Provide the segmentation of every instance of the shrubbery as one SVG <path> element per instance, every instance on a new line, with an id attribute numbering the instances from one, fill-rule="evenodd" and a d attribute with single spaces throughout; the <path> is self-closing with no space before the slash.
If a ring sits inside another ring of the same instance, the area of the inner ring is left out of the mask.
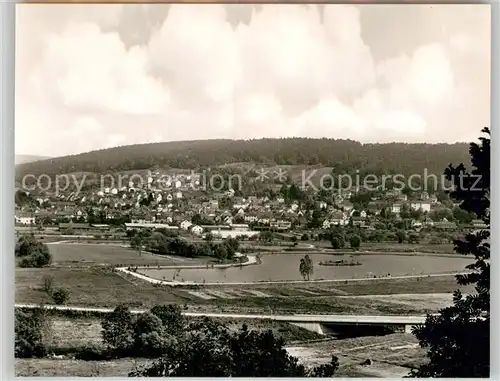
<path id="1" fill-rule="evenodd" d="M 15 357 L 25 358 L 28 357 L 40 357 L 45 355 L 46 351 L 43 342 L 43 332 L 44 316 L 42 311 L 38 309 L 36 309 L 29 311 L 23 311 L 15 310 Z"/>
<path id="2" fill-rule="evenodd" d="M 338 360 L 333 356 L 331 362 L 315 368 L 309 369 L 298 363 L 298 359 L 289 355 L 284 347 L 285 343 L 282 339 L 275 337 L 271 330 L 260 332 L 250 330 L 244 325 L 238 332 L 232 332 L 225 326 L 207 318 L 191 324 L 185 328 L 181 335 L 171 337 L 160 358 L 151 366 L 132 372 L 129 376 L 164 377 L 301 377 L 307 376 L 332 377 L 338 367 Z"/>
<path id="3" fill-rule="evenodd" d="M 52 258 L 47 246 L 44 244 L 38 241 L 32 236 L 21 236 L 18 241 L 15 248 L 15 256 L 21 258 L 19 262 L 19 267 L 43 267 L 51 263 Z"/>
<path id="4" fill-rule="evenodd" d="M 53 290 L 50 295 L 55 304 L 60 305 L 65 304 L 68 300 L 70 295 L 69 291 L 63 288 L 58 288 L 54 290 Z"/>
<path id="5" fill-rule="evenodd" d="M 199 257 L 215 257 L 221 261 L 232 260 L 239 247 L 239 240 L 234 238 L 227 238 L 222 242 L 217 244 L 210 240 L 200 243 L 192 243 L 188 242 L 177 235 L 170 232 L 164 229 L 159 229 L 154 232 L 148 231 L 143 231 L 129 232 L 132 248 L 138 250 L 144 247 L 148 251 L 162 255 L 173 255 L 192 258 Z"/>
<path id="6" fill-rule="evenodd" d="M 151 377 L 164 376 L 247 377 L 264 377 L 268 376 L 283 377 L 331 377 L 338 367 L 338 359 L 333 356 L 330 363 L 309 369 L 298 363 L 298 359 L 289 355 L 285 348 L 283 339 L 274 336 L 271 330 L 261 332 L 250 330 L 244 325 L 237 333 L 221 323 L 205 318 L 197 319 L 188 324 L 181 312 L 181 307 L 174 305 L 156 306 L 148 312 L 135 315 L 124 305 L 115 308 L 113 312 L 105 314 L 102 320 L 102 332 L 105 348 L 86 346 L 73 353 L 75 359 L 88 360 L 108 360 L 119 357 L 141 357 L 158 358 L 153 364 L 133 372 L 129 376 L 147 376 Z M 45 317 L 49 315 L 51 310 L 36 310 L 16 309 L 16 348 L 15 353 L 16 357 L 32 357 L 43 356 L 47 353 L 43 343 L 43 326 Z"/>

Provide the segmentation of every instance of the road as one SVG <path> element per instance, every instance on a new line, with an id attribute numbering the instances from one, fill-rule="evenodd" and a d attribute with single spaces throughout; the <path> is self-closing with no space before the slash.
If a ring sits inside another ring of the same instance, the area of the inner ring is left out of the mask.
<path id="1" fill-rule="evenodd" d="M 307 315 L 303 314 L 285 315 L 265 315 L 245 314 L 223 313 L 206 313 L 184 312 L 183 315 L 189 317 L 204 317 L 219 318 L 242 319 L 258 319 L 262 320 L 266 319 L 291 322 L 331 323 L 360 324 L 422 324 L 425 320 L 425 316 L 411 316 L 379 315 L 368 316 L 358 315 Z M 111 312 L 114 310 L 110 308 L 84 307 L 78 306 L 63 306 L 47 305 L 44 307 L 59 310 L 81 311 L 96 312 Z M 33 304 L 15 304 L 15 308 L 35 308 L 39 305 Z M 132 313 L 142 313 L 148 310 L 140 309 L 142 310 L 131 310 Z"/>

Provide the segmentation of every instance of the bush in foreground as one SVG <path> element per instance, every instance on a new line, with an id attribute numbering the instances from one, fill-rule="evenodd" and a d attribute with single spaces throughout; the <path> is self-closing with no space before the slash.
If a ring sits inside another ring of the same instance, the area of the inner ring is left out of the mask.
<path id="1" fill-rule="evenodd" d="M 51 297 L 55 304 L 60 305 L 65 304 L 69 299 L 70 294 L 69 291 L 63 288 L 57 288 L 51 292 Z"/>
<path id="2" fill-rule="evenodd" d="M 44 356 L 46 351 L 43 342 L 43 331 L 44 317 L 42 311 L 37 309 L 29 311 L 15 311 L 15 357 L 25 358 L 34 357 L 39 357 Z"/>
<path id="3" fill-rule="evenodd" d="M 191 325 L 183 336 L 178 338 L 174 345 L 168 346 L 162 356 L 153 365 L 131 373 L 128 376 L 157 377 L 304 377 L 308 376 L 321 377 L 332 377 L 338 367 L 338 360 L 333 356 L 331 362 L 315 368 L 309 369 L 298 363 L 298 359 L 289 355 L 284 346 L 284 340 L 276 338 L 271 330 L 264 332 L 250 331 L 245 325 L 237 332 L 231 332 L 224 326 L 208 319 L 199 322 Z"/>
<path id="4" fill-rule="evenodd" d="M 275 337 L 272 331 L 260 332 L 248 329 L 245 325 L 237 332 L 232 331 L 225 325 L 207 318 L 197 320 L 187 325 L 178 307 L 168 306 L 157 306 L 148 312 L 134 316 L 126 306 L 119 306 L 102 320 L 103 339 L 110 352 L 117 356 L 148 357 L 157 359 L 153 364 L 132 372 L 129 376 L 164 377 L 182 377 L 193 376 L 216 377 L 303 377 L 307 376 L 324 377 L 331 377 L 338 367 L 338 360 L 333 356 L 330 363 L 311 369 L 299 364 L 297 358 L 290 356 L 284 347 L 284 339 Z"/>

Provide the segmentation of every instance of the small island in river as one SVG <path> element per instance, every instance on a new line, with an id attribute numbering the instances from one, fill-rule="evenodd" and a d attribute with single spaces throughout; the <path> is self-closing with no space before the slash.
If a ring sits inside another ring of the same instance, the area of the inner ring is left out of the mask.
<path id="1" fill-rule="evenodd" d="M 353 260 L 348 261 L 346 260 L 338 260 L 334 261 L 330 260 L 329 261 L 319 262 L 319 265 L 326 266 L 357 266 L 361 265 L 361 263 Z"/>

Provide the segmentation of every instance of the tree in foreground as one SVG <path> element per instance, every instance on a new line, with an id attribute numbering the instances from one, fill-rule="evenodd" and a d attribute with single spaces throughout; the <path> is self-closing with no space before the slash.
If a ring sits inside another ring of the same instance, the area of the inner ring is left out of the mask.
<path id="1" fill-rule="evenodd" d="M 123 305 L 118 305 L 112 313 L 106 315 L 101 322 L 103 342 L 107 345 L 108 349 L 120 352 L 128 352 L 132 350 L 134 343 L 134 329 L 135 321 L 134 317 L 128 308 Z"/>
<path id="2" fill-rule="evenodd" d="M 45 348 L 43 342 L 43 333 L 44 317 L 42 311 L 36 309 L 27 312 L 16 310 L 15 313 L 15 358 L 32 357 L 40 357 L 45 355 Z"/>
<path id="3" fill-rule="evenodd" d="M 177 305 L 168 304 L 170 305 L 161 305 L 155 306 L 151 309 L 151 313 L 160 318 L 167 332 L 173 335 L 178 335 L 184 328 L 186 324 L 185 317 L 182 315 L 181 308 Z"/>
<path id="4" fill-rule="evenodd" d="M 298 359 L 289 355 L 284 346 L 284 340 L 276 338 L 270 330 L 265 332 L 249 331 L 245 325 L 237 332 L 232 332 L 226 327 L 209 319 L 205 319 L 190 325 L 185 334 L 176 341 L 175 345 L 171 345 L 166 348 L 164 354 L 150 366 L 130 373 L 129 376 L 164 377 L 303 377 L 307 376 L 326 377 L 332 377 L 338 366 L 338 360 L 333 356 L 331 362 L 310 370 L 298 363 Z"/>
<path id="5" fill-rule="evenodd" d="M 426 348 L 430 362 L 409 374 L 414 377 L 490 377 L 490 257 L 489 230 L 481 231 L 467 234 L 464 239 L 455 240 L 455 252 L 462 254 L 475 256 L 475 262 L 467 267 L 469 274 L 457 276 L 458 285 L 475 285 L 475 293 L 464 297 L 458 290 L 454 294 L 454 304 L 450 307 L 442 309 L 437 316 L 428 316 L 424 325 L 415 327 L 414 332 L 422 347 Z M 490 223 L 490 138 L 480 137 L 481 144 L 471 143 L 470 152 L 473 169 L 469 172 L 462 163 L 457 167 L 449 166 L 445 172 L 446 177 L 455 187 L 450 193 L 451 198 L 461 201 L 460 207 L 470 213 L 474 213 L 485 222 L 489 229 Z M 482 132 L 490 134 L 489 128 L 484 128 Z"/>

